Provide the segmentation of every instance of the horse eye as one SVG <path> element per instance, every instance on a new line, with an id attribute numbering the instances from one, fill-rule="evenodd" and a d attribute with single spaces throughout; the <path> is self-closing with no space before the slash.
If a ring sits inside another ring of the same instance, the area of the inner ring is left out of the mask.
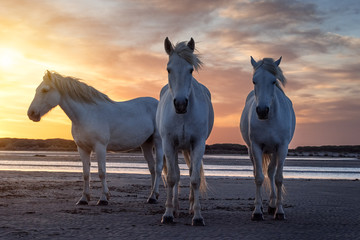
<path id="1" fill-rule="evenodd" d="M 43 93 L 46 93 L 50 90 L 48 88 L 44 88 L 40 91 Z"/>

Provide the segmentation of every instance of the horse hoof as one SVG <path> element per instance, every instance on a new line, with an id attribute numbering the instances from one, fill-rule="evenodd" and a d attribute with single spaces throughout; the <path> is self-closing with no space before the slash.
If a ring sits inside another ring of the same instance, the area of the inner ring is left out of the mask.
<path id="1" fill-rule="evenodd" d="M 254 221 L 263 221 L 264 219 L 263 214 L 259 213 L 256 213 L 252 214 L 251 220 Z"/>
<path id="2" fill-rule="evenodd" d="M 156 204 L 159 202 L 157 200 L 153 198 L 149 198 L 147 201 L 147 203 L 152 204 Z"/>
<path id="3" fill-rule="evenodd" d="M 282 214 L 278 213 L 276 215 L 275 213 L 274 219 L 277 220 L 285 220 L 285 214 L 281 213 Z"/>
<path id="4" fill-rule="evenodd" d="M 204 220 L 201 218 L 197 218 L 199 219 L 193 219 L 192 222 L 192 226 L 205 226 Z"/>
<path id="5" fill-rule="evenodd" d="M 75 204 L 78 205 L 88 205 L 88 202 L 84 200 L 80 200 Z"/>
<path id="6" fill-rule="evenodd" d="M 107 206 L 108 205 L 108 201 L 106 200 L 99 200 L 97 203 L 98 206 Z"/>
<path id="7" fill-rule="evenodd" d="M 276 210 L 277 209 L 269 206 L 268 209 L 268 214 L 270 215 L 274 215 Z"/>
<path id="8" fill-rule="evenodd" d="M 161 222 L 163 224 L 173 224 L 174 222 L 174 218 L 171 216 L 163 216 Z"/>

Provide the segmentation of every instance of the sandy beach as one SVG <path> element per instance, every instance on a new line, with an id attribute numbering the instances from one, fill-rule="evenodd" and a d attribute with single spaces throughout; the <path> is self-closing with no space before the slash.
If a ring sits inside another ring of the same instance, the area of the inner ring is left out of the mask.
<path id="1" fill-rule="evenodd" d="M 131 174 L 108 174 L 108 182 L 112 197 L 108 206 L 95 206 L 101 191 L 100 183 L 96 174 L 92 174 L 91 190 L 92 198 L 89 206 L 75 206 L 82 193 L 82 178 L 80 173 L 30 172 L 0 171 L 0 239 L 146 239 L 335 239 L 360 239 L 360 180 L 327 180 L 285 179 L 284 183 L 287 191 L 284 202 L 286 221 L 276 221 L 266 214 L 263 222 L 254 222 L 250 220 L 254 198 L 255 188 L 253 180 L 248 178 L 207 177 L 209 188 L 207 197 L 202 199 L 202 213 L 206 223 L 206 227 L 191 227 L 191 217 L 188 213 L 188 205 L 189 177 L 182 177 L 180 195 L 180 213 L 174 225 L 162 225 L 160 221 L 164 212 L 165 190 L 162 185 L 158 204 L 151 205 L 146 203 L 150 188 L 150 176 Z M 267 195 L 264 195 L 264 205 L 266 210 L 266 203 Z"/>

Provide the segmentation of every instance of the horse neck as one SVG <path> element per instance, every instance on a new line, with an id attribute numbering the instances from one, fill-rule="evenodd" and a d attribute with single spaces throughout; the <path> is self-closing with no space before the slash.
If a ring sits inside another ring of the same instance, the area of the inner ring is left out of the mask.
<path id="1" fill-rule="evenodd" d="M 191 80 L 191 91 L 189 97 L 190 98 L 195 98 L 196 96 L 195 92 L 196 92 L 198 87 L 198 83 L 196 79 L 193 77 Z"/>
<path id="2" fill-rule="evenodd" d="M 91 105 L 87 103 L 82 103 L 74 100 L 69 97 L 66 96 L 66 97 L 63 96 L 61 100 L 59 105 L 72 122 L 77 122 L 81 121 L 81 120 L 84 115 L 84 114 L 88 109 L 88 107 L 86 107 Z"/>
<path id="3" fill-rule="evenodd" d="M 280 102 L 282 97 L 283 97 L 284 93 L 283 93 L 282 89 L 281 89 L 277 87 L 275 87 L 275 91 L 273 101 L 271 109 L 270 107 L 270 112 L 274 113 L 272 114 L 276 114 L 280 111 L 281 107 L 282 107 Z"/>

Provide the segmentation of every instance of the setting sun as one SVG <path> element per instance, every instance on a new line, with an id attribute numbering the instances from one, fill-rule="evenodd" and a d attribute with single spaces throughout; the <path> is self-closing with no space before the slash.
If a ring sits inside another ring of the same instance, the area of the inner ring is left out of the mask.
<path id="1" fill-rule="evenodd" d="M 3 48 L 1 49 L 0 50 L 0 67 L 5 69 L 8 68 L 12 67 L 14 65 L 21 55 L 19 52 L 13 49 L 7 48 Z"/>

